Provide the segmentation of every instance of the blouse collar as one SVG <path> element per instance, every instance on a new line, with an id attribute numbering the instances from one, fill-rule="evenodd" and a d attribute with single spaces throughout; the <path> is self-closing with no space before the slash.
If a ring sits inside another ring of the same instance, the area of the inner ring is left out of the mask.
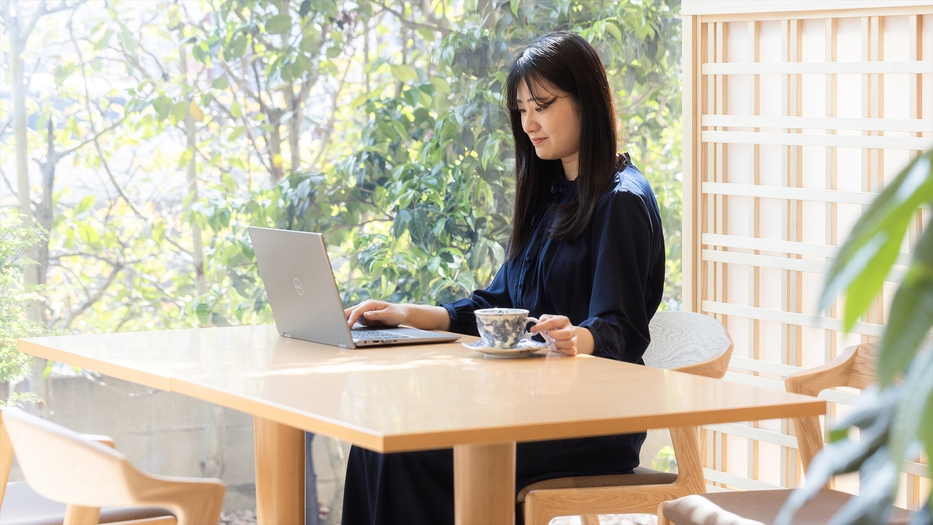
<path id="1" fill-rule="evenodd" d="M 577 186 L 576 180 L 571 181 L 564 178 L 561 179 L 552 183 L 550 190 L 552 194 L 557 195 L 575 190 Z"/>

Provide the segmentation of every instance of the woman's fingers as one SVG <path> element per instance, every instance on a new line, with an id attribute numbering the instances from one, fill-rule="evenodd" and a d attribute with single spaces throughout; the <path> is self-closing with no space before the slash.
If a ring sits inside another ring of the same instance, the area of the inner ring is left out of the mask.
<path id="1" fill-rule="evenodd" d="M 564 328 L 572 326 L 568 318 L 568 317 L 549 314 L 545 314 L 540 317 L 538 323 L 531 327 L 530 332 L 533 333 L 542 333 L 540 332 Z"/>
<path id="2" fill-rule="evenodd" d="M 347 318 L 348 325 L 352 327 L 357 321 L 365 325 L 381 323 L 381 316 L 380 312 L 386 310 L 391 304 L 381 301 L 368 300 L 355 306 L 345 309 L 345 314 Z"/>
<path id="3" fill-rule="evenodd" d="M 557 315 L 545 314 L 540 317 L 540 322 L 530 329 L 531 333 L 542 334 L 551 348 L 563 354 L 572 356 L 578 354 L 577 344 L 576 329 L 567 317 Z"/>

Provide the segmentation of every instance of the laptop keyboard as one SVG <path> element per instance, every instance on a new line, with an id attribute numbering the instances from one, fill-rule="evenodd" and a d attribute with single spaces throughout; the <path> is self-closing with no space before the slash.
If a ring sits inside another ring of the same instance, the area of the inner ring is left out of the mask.
<path id="1" fill-rule="evenodd" d="M 411 336 L 395 332 L 391 332 L 376 330 L 365 329 L 367 330 L 356 329 L 351 331 L 351 334 L 354 339 L 362 340 L 383 339 L 402 339 L 411 337 Z"/>

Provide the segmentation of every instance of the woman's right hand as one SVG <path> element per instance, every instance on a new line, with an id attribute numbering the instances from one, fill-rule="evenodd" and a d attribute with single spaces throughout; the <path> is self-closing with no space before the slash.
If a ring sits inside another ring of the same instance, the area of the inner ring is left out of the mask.
<path id="1" fill-rule="evenodd" d="M 383 301 L 373 300 L 366 300 L 358 305 L 345 309 L 348 325 L 352 327 L 357 322 L 365 326 L 372 327 L 394 327 L 406 322 L 408 315 L 408 305 L 391 303 Z"/>
<path id="2" fill-rule="evenodd" d="M 376 300 L 368 300 L 344 310 L 349 326 L 352 327 L 356 322 L 369 327 L 395 327 L 403 324 L 412 327 L 427 330 L 448 330 L 450 326 L 450 318 L 445 307 L 411 304 L 399 304 Z"/>

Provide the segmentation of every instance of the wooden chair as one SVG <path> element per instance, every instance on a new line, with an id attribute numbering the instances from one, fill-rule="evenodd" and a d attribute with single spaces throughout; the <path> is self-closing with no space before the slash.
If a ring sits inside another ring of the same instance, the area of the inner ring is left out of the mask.
<path id="1" fill-rule="evenodd" d="M 792 489 L 779 489 L 741 492 L 724 492 L 686 497 L 659 505 L 658 525 L 759 525 L 772 522 Z M 786 391 L 814 396 L 828 388 L 844 386 L 860 389 L 865 389 L 874 382 L 875 344 L 862 344 L 847 348 L 835 359 L 823 365 L 791 375 L 785 381 Z M 798 511 L 794 521 L 795 525 L 825 524 L 852 495 L 825 488 Z M 805 471 L 823 444 L 822 433 L 818 416 L 792 419 L 802 463 Z M 912 513 L 895 507 L 890 524 L 907 524 Z"/>
<path id="2" fill-rule="evenodd" d="M 2 417 L 0 417 L 0 524 L 31 525 L 59 525 L 64 523 L 67 505 L 44 498 L 31 489 L 26 482 L 8 482 L 14 456 L 11 443 L 4 427 Z M 168 509 L 153 507 L 105 507 L 100 510 L 99 524 L 126 523 L 130 525 L 143 522 L 147 525 L 170 525 L 176 523 L 175 517 Z M 94 441 L 113 448 L 115 443 L 108 436 L 83 434 L 82 439 Z M 0 415 L 4 411 L 0 407 Z"/>
<path id="3" fill-rule="evenodd" d="M 697 439 L 697 427 L 670 428 L 672 443 L 678 467 L 678 474 L 659 472 L 640 467 L 636 468 L 634 474 L 574 477 L 546 480 L 526 486 L 518 493 L 517 502 L 521 508 L 525 525 L 544 525 L 557 516 L 580 515 L 584 525 L 599 525 L 598 514 L 641 513 L 655 513 L 660 503 L 671 499 L 673 493 L 676 497 L 705 492 L 705 485 Z M 648 366 L 716 378 L 720 378 L 725 374 L 733 348 L 731 339 L 723 326 L 711 317 L 695 313 L 662 311 L 655 314 L 649 326 L 651 341 L 643 359 Z"/>
<path id="4" fill-rule="evenodd" d="M 28 485 L 34 490 L 39 502 L 50 500 L 64 506 L 63 525 L 89 525 L 103 523 L 101 507 L 149 507 L 148 515 L 124 511 L 123 516 L 115 516 L 107 522 L 143 519 L 146 525 L 164 524 L 195 525 L 217 524 L 219 520 L 225 488 L 219 480 L 165 477 L 145 474 L 137 470 L 116 450 L 68 429 L 15 409 L 5 409 L 0 414 L 0 448 L 3 460 L 0 470 L 8 473 L 11 460 L 10 443 Z M 41 523 L 55 523 L 47 518 Z M 0 481 L 7 481 L 4 474 Z"/>

